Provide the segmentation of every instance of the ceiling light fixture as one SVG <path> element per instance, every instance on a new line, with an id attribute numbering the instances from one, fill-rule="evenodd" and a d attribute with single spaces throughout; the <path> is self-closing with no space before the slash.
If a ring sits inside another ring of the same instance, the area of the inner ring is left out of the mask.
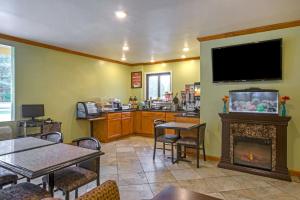
<path id="1" fill-rule="evenodd" d="M 155 62 L 154 58 L 151 58 L 150 62 L 153 63 Z"/>
<path id="2" fill-rule="evenodd" d="M 126 61 L 126 58 L 125 54 L 123 54 L 121 59 L 122 61 Z"/>
<path id="3" fill-rule="evenodd" d="M 182 50 L 185 52 L 188 52 L 190 49 L 188 47 L 184 47 Z"/>
<path id="4" fill-rule="evenodd" d="M 126 44 L 122 47 L 123 51 L 129 51 L 129 46 Z"/>
<path id="5" fill-rule="evenodd" d="M 187 57 L 184 55 L 182 55 L 181 58 L 184 59 Z"/>
<path id="6" fill-rule="evenodd" d="M 125 11 L 120 10 L 115 12 L 115 16 L 120 19 L 122 19 L 126 18 L 127 15 Z"/>

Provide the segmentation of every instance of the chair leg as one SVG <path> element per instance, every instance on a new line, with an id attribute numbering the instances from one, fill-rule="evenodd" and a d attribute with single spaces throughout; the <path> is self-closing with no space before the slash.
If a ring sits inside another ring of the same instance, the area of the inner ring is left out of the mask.
<path id="1" fill-rule="evenodd" d="M 184 156 L 182 157 L 186 158 L 186 146 L 184 146 Z"/>
<path id="2" fill-rule="evenodd" d="M 75 197 L 77 200 L 78 196 L 78 189 L 76 189 L 75 192 Z"/>
<path id="3" fill-rule="evenodd" d="M 155 140 L 154 145 L 153 156 L 153 160 L 155 160 L 156 148 L 156 142 Z"/>
<path id="4" fill-rule="evenodd" d="M 43 189 L 46 189 L 46 182 L 43 182 L 42 185 L 43 185 Z"/>
<path id="5" fill-rule="evenodd" d="M 165 143 L 163 143 L 163 153 L 165 156 Z"/>
<path id="6" fill-rule="evenodd" d="M 2 187 L 4 186 L 0 185 L 0 189 L 4 188 Z"/>
<path id="7" fill-rule="evenodd" d="M 205 147 L 203 145 L 203 158 L 205 162 L 206 160 Z"/>
<path id="8" fill-rule="evenodd" d="M 174 163 L 174 146 L 172 142 L 171 144 L 171 155 L 172 163 Z"/>
<path id="9" fill-rule="evenodd" d="M 180 161 L 181 155 L 181 145 L 177 144 L 177 158 L 176 162 L 178 163 L 179 159 Z"/>
<path id="10" fill-rule="evenodd" d="M 101 185 L 100 184 L 100 177 L 98 177 L 96 181 L 97 182 L 97 186 Z"/>
<path id="11" fill-rule="evenodd" d="M 27 182 L 31 183 L 30 182 L 30 178 L 27 178 Z"/>
<path id="12" fill-rule="evenodd" d="M 65 200 L 69 200 L 69 191 L 66 191 L 65 194 Z"/>
<path id="13" fill-rule="evenodd" d="M 199 168 L 199 152 L 200 154 L 199 150 L 200 151 L 198 147 L 197 146 L 196 155 L 197 153 L 196 159 L 197 157 L 197 168 Z"/>

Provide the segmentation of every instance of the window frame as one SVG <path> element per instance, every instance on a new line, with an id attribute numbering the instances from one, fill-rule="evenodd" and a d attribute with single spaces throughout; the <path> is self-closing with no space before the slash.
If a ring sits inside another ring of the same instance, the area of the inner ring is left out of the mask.
<path id="1" fill-rule="evenodd" d="M 11 48 L 11 105 L 10 116 L 11 116 L 10 120 L 6 120 L 2 121 L 0 119 L 0 123 L 6 122 L 10 122 L 15 121 L 16 117 L 16 87 L 15 89 L 16 83 L 16 79 L 15 58 L 16 60 L 15 53 L 15 46 L 9 45 L 10 44 L 0 43 L 0 46 L 6 46 Z"/>
<path id="2" fill-rule="evenodd" d="M 172 90 L 172 73 L 167 71 L 168 72 L 159 72 L 149 73 L 145 74 L 146 78 L 145 77 L 146 93 L 146 99 L 149 99 L 149 77 L 154 76 L 158 76 L 158 97 L 161 98 L 162 98 L 162 95 L 160 93 L 160 77 L 164 75 L 169 75 L 170 77 L 170 93 Z"/>

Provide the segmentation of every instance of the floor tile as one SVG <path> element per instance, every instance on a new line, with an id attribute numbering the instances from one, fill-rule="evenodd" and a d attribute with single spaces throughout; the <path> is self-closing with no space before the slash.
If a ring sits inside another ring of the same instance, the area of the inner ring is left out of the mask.
<path id="1" fill-rule="evenodd" d="M 164 182 L 175 182 L 176 180 L 175 178 L 170 171 L 166 170 L 168 171 L 163 171 L 147 172 L 145 173 L 148 181 L 149 183 Z"/>
<path id="2" fill-rule="evenodd" d="M 121 200 L 136 200 L 149 199 L 153 198 L 153 195 L 149 184 L 144 184 L 142 185 L 135 185 L 119 186 L 120 196 L 121 196 Z"/>
<path id="3" fill-rule="evenodd" d="M 193 169 L 182 169 L 178 170 L 171 170 L 172 175 L 176 178 L 177 181 L 183 180 L 187 180 L 200 179 L 201 177 L 200 175 L 196 173 Z"/>
<path id="4" fill-rule="evenodd" d="M 160 183 L 150 183 L 150 186 L 153 193 L 155 195 L 157 194 L 164 189 L 169 186 L 174 186 L 178 187 L 181 186 L 177 183 L 179 182 L 162 182 Z"/>
<path id="5" fill-rule="evenodd" d="M 144 173 L 142 172 L 138 173 L 134 173 L 122 174 L 119 175 L 119 183 L 120 187 L 122 185 L 134 185 L 147 184 L 148 182 L 146 177 Z"/>

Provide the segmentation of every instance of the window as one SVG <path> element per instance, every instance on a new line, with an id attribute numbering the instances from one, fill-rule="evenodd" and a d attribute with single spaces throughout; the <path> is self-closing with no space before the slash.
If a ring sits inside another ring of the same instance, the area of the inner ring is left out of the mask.
<path id="1" fill-rule="evenodd" d="M 146 98 L 148 99 L 152 98 L 153 99 L 160 98 L 164 98 L 165 93 L 171 91 L 171 76 L 170 72 L 165 72 L 167 73 L 163 73 L 147 74 L 146 77 L 146 82 L 147 80 L 146 87 Z"/>
<path id="2" fill-rule="evenodd" d="M 14 64 L 13 47 L 8 46 L 0 44 L 0 121 L 9 121 L 14 120 Z"/>

